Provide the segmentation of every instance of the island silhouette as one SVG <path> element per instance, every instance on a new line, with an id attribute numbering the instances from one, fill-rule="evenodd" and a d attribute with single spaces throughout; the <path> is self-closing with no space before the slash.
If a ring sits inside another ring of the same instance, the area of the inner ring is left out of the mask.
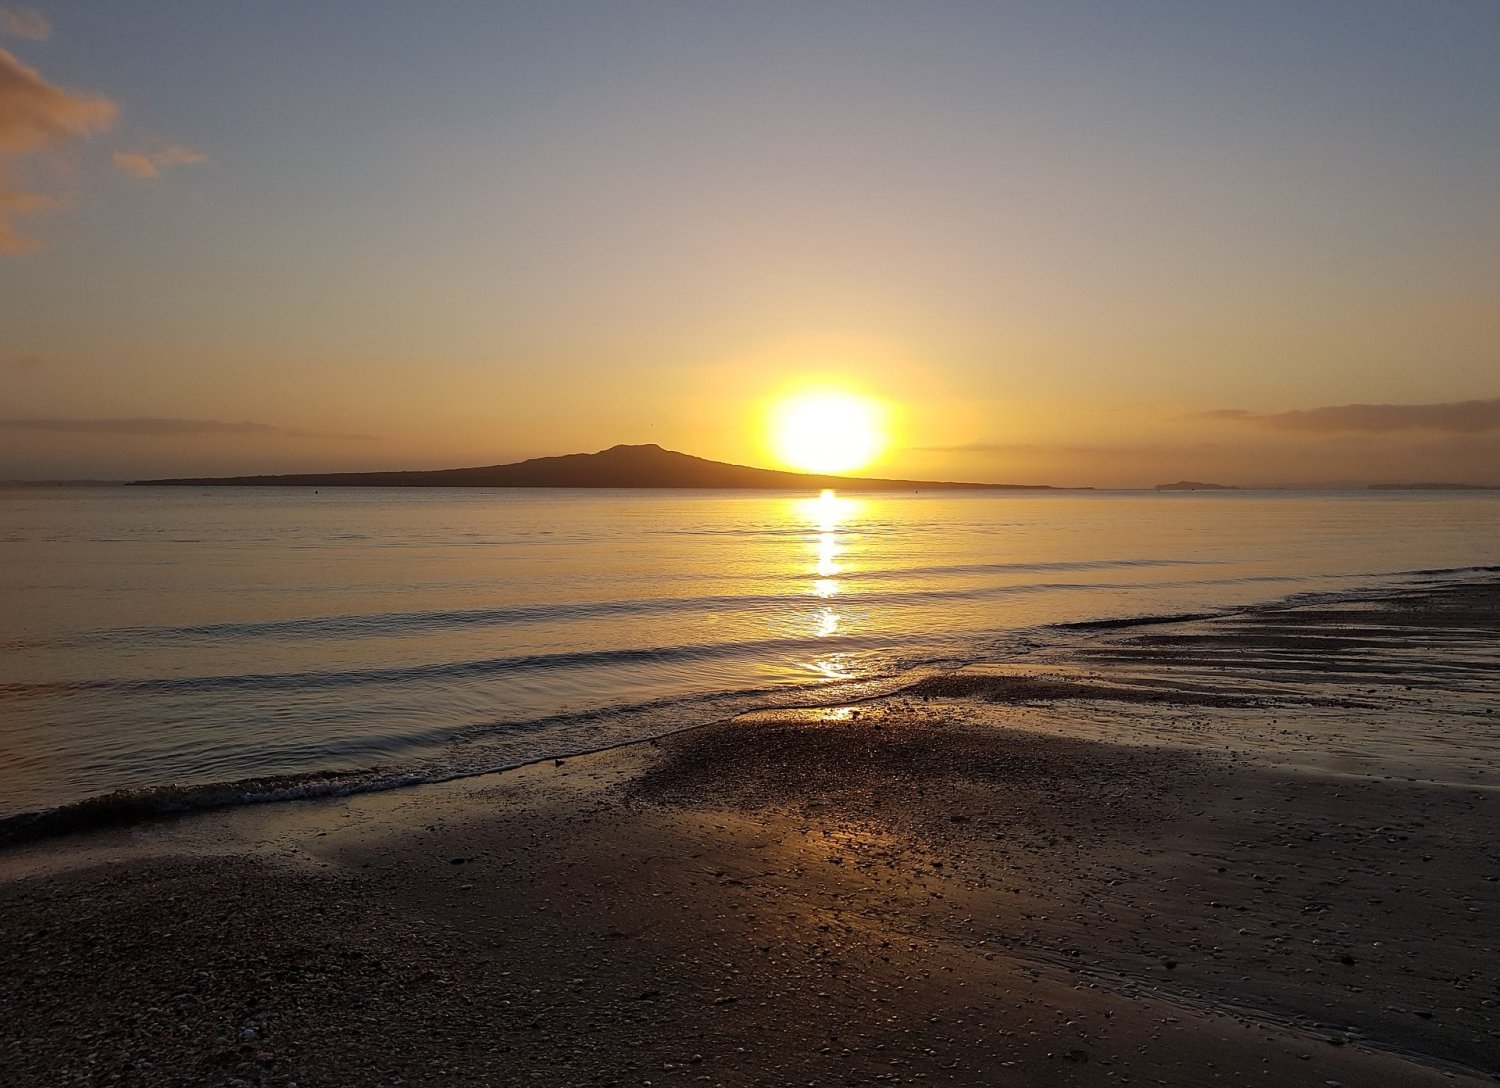
<path id="1" fill-rule="evenodd" d="M 1163 483 L 1155 485 L 1155 490 L 1159 492 L 1166 491 L 1232 491 L 1243 490 L 1238 486 L 1210 482 L 1182 480 L 1171 483 Z"/>
<path id="2" fill-rule="evenodd" d="M 687 489 L 875 490 L 908 489 L 1020 489 L 1033 490 L 1054 489 L 1049 485 L 882 479 L 803 473 L 750 467 L 714 461 L 662 448 L 658 444 L 621 445 L 596 452 L 534 458 L 516 463 L 480 467 L 427 470 L 319 473 L 157 479 L 133 481 L 136 485 L 175 486 L 422 487 L 674 488 Z"/>

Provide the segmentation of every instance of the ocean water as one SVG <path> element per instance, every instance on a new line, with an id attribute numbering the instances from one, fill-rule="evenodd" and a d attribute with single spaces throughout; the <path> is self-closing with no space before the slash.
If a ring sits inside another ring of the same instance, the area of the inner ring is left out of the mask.
<path id="1" fill-rule="evenodd" d="M 1500 565 L 1500 494 L 1357 492 L 925 492 L 880 494 L 436 489 L 96 488 L 0 488 L 0 817 L 40 812 L 130 790 L 157 807 L 349 791 L 474 773 L 654 735 L 758 706 L 807 704 L 896 687 L 930 670 L 1017 656 L 1064 622 L 1226 609 L 1308 593 L 1345 593 Z"/>

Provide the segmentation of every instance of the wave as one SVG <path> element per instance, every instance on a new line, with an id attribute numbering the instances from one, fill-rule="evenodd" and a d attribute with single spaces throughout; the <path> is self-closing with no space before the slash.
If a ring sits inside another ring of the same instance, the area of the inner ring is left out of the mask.
<path id="1" fill-rule="evenodd" d="M 421 776 L 409 774 L 381 778 L 379 768 L 342 772 L 315 772 L 244 779 L 239 781 L 193 785 L 172 784 L 134 789 L 123 789 L 48 809 L 0 818 L 0 848 L 81 831 L 126 826 L 164 816 L 262 802 L 337 796 L 417 784 Z"/>
<path id="2" fill-rule="evenodd" d="M 351 614 L 172 626 L 136 626 L 89 632 L 55 640 L 8 640 L 0 645 L 11 650 L 33 646 L 221 640 L 337 638 L 417 633 L 468 627 L 498 627 L 562 621 L 581 621 L 661 614 L 752 612 L 784 607 L 797 596 L 785 593 L 708 595 L 544 604 L 487 608 Z M 1080 562 L 945 565 L 845 574 L 839 579 L 855 587 L 890 580 L 996 574 L 1084 572 L 1218 564 L 1217 560 L 1135 559 Z M 871 605 L 898 604 L 929 600 L 969 598 L 1066 589 L 1134 588 L 1123 584 L 1038 582 L 937 590 L 860 593 L 857 600 Z M 764 580 L 786 583 L 787 575 L 763 575 Z"/>
<path id="3" fill-rule="evenodd" d="M 444 681 L 571 668 L 591 668 L 636 664 L 662 665 L 703 661 L 718 658 L 779 653 L 807 649 L 809 639 L 800 637 L 669 646 L 542 653 L 390 667 L 274 673 L 245 673 L 190 677 L 105 678 L 60 682 L 17 682 L 0 684 L 0 698 L 90 692 L 161 694 L 266 689 L 297 691 L 434 680 Z M 831 636 L 818 641 L 820 651 L 880 648 L 888 644 L 889 639 L 873 636 Z"/>
<path id="4" fill-rule="evenodd" d="M 92 692 L 159 694 L 244 690 L 280 690 L 301 691 L 428 680 L 451 680 L 563 669 L 638 664 L 663 665 L 808 650 L 807 637 L 782 638 L 528 654 L 404 666 L 274 673 L 247 673 L 181 677 L 99 678 L 73 681 L 0 683 L 0 699 Z M 862 607 L 955 600 L 979 600 L 1038 593 L 1147 588 L 1134 583 L 1036 582 L 949 590 L 917 590 L 893 593 L 849 595 L 843 603 Z M 394 624 L 390 633 L 410 634 L 412 615 L 480 623 L 483 617 L 526 611 L 505 609 L 416 614 L 393 614 L 382 617 L 355 616 L 259 625 L 300 630 L 298 625 L 360 623 L 381 620 Z M 1055 624 L 1053 629 L 1101 629 L 1206 618 L 1221 613 L 1109 618 Z M 878 648 L 891 645 L 889 635 L 834 635 L 816 640 L 819 651 Z M 1276 583 L 1302 580 L 1293 576 L 1268 575 L 1153 584 L 1154 589 L 1199 585 Z M 787 596 L 763 597 L 694 598 L 704 603 L 759 601 L 785 608 Z M 681 613 L 686 602 L 666 598 L 662 601 L 625 602 L 625 607 L 639 606 Z M 577 615 L 602 615 L 598 605 L 575 606 Z M 1368 581 L 1368 575 L 1346 575 Z M 1467 568 L 1481 573 L 1488 568 Z"/>

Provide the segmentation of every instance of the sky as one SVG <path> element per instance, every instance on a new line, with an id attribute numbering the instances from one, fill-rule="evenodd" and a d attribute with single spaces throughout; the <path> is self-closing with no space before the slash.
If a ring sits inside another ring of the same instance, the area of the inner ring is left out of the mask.
<path id="1" fill-rule="evenodd" d="M 0 480 L 476 466 L 644 441 L 732 463 L 773 465 L 764 422 L 777 396 L 812 383 L 852 389 L 887 406 L 892 441 L 866 475 L 1119 487 L 1195 479 L 1250 486 L 1442 481 L 1500 484 L 1500 5 L 1490 0 L 971 2 L 600 2 L 176 0 L 0 4 Z"/>

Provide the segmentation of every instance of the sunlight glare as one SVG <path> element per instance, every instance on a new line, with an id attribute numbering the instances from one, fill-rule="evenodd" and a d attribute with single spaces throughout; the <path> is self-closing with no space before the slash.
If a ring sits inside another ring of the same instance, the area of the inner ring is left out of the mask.
<path id="1" fill-rule="evenodd" d="M 887 443 L 881 420 L 882 412 L 878 403 L 868 398 L 844 392 L 799 393 L 780 401 L 773 407 L 771 417 L 772 446 L 778 458 L 788 466 L 805 471 L 835 473 L 861 468 L 875 459 Z"/>

